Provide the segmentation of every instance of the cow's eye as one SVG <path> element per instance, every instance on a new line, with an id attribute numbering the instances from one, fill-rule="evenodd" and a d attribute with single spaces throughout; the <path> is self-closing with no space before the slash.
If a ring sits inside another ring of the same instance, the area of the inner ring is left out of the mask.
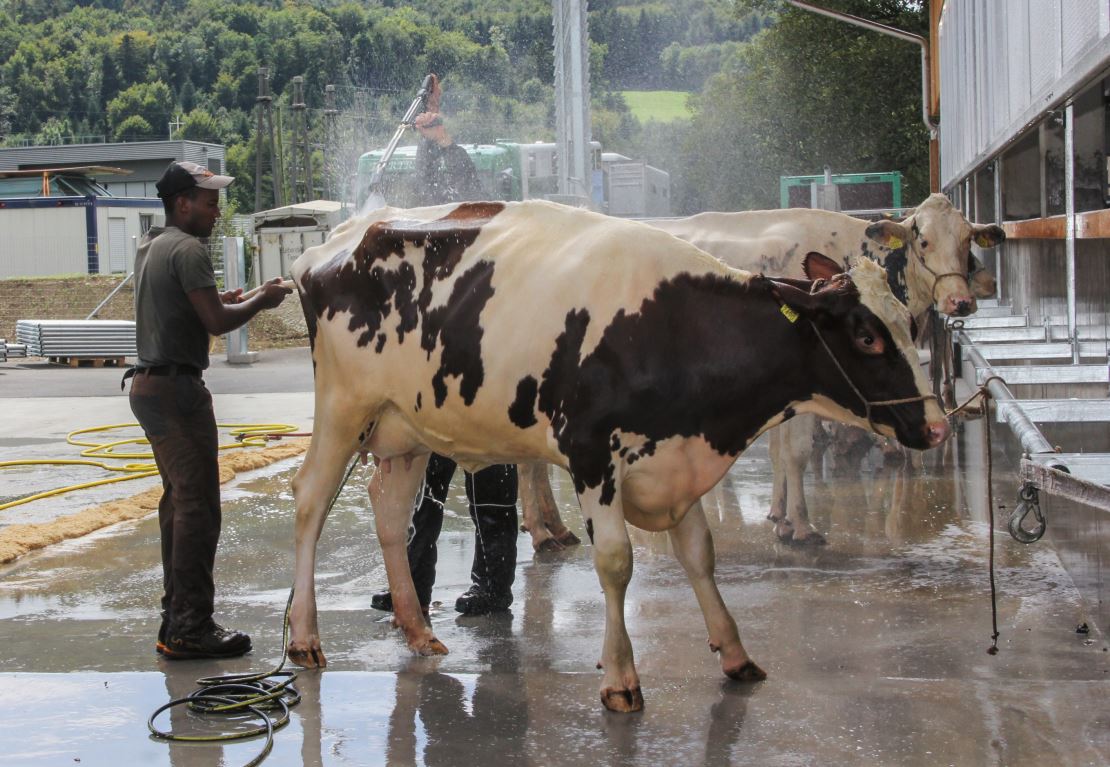
<path id="1" fill-rule="evenodd" d="M 864 332 L 857 336 L 855 340 L 858 349 L 864 353 L 870 355 L 881 355 L 884 349 L 882 339 L 873 334 L 868 332 Z"/>
<path id="2" fill-rule="evenodd" d="M 928 241 L 924 239 L 921 239 L 921 247 L 925 249 L 928 245 Z"/>

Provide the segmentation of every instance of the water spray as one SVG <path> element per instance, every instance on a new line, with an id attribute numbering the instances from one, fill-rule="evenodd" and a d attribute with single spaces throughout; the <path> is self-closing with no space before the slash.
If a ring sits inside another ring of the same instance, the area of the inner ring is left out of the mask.
<path id="1" fill-rule="evenodd" d="M 364 211 L 371 210 L 385 206 L 385 200 L 381 190 L 384 172 L 400 140 L 406 129 L 413 127 L 416 116 L 425 111 L 428 98 L 431 93 L 434 82 L 434 74 L 428 74 L 424 79 L 414 99 L 408 108 L 376 166 L 368 184 L 369 192 L 366 202 L 363 207 Z"/>

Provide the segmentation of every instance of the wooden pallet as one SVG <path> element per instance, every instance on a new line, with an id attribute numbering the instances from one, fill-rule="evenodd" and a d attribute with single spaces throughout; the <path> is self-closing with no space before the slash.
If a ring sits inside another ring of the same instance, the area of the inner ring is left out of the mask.
<path id="1" fill-rule="evenodd" d="M 92 367 L 96 368 L 105 367 L 123 367 L 125 363 L 125 357 L 48 357 L 51 363 L 67 365 L 70 367 Z"/>

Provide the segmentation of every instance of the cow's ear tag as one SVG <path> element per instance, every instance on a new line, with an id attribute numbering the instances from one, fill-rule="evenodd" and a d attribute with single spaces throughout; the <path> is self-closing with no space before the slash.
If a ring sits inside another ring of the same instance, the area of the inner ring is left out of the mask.
<path id="1" fill-rule="evenodd" d="M 889 249 L 896 250 L 900 248 L 904 245 L 903 241 L 899 238 L 895 236 L 891 236 L 888 241 L 887 246 Z"/>
<path id="2" fill-rule="evenodd" d="M 799 318 L 799 314 L 789 306 L 783 303 L 780 307 L 780 311 L 792 324 Z"/>

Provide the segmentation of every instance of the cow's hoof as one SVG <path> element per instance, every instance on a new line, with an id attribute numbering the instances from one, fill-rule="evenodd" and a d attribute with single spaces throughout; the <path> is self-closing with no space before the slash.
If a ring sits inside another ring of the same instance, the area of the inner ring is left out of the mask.
<path id="1" fill-rule="evenodd" d="M 601 699 L 604 706 L 607 710 L 619 713 L 630 713 L 644 710 L 644 703 L 641 688 L 637 687 L 630 689 L 619 690 L 611 688 L 601 689 Z"/>
<path id="2" fill-rule="evenodd" d="M 537 542 L 532 543 L 535 553 L 554 553 L 564 550 L 564 546 L 553 537 L 549 537 Z"/>
<path id="3" fill-rule="evenodd" d="M 724 673 L 730 678 L 737 681 L 750 683 L 764 681 L 767 677 L 766 673 L 757 665 L 753 661 L 748 660 L 737 669 L 731 670 L 725 668 Z"/>
<path id="4" fill-rule="evenodd" d="M 301 667 L 310 669 L 317 668 L 324 668 L 327 664 L 327 660 L 321 648 L 310 648 L 306 649 L 296 648 L 291 644 L 287 649 L 287 656 L 289 661 Z"/>
<path id="5" fill-rule="evenodd" d="M 434 656 L 445 655 L 449 653 L 448 648 L 439 640 L 433 636 L 428 640 L 413 648 L 420 656 Z"/>
<path id="6" fill-rule="evenodd" d="M 555 535 L 555 540 L 564 547 L 571 547 L 581 544 L 581 539 L 568 529 L 564 529 L 562 533 Z"/>
<path id="7" fill-rule="evenodd" d="M 803 547 L 820 546 L 828 545 L 825 537 L 819 533 L 812 532 L 803 538 L 793 537 L 786 538 L 783 540 L 793 546 Z"/>

